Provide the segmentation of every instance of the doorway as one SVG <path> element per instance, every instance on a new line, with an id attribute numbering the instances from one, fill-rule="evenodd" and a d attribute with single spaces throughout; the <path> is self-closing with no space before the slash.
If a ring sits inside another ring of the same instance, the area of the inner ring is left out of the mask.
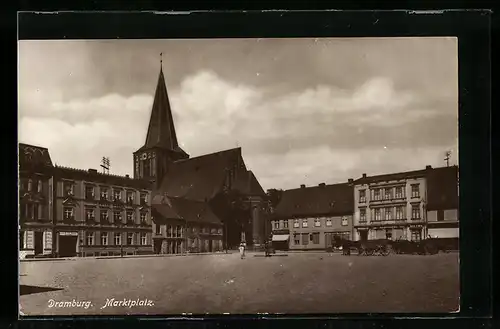
<path id="1" fill-rule="evenodd" d="M 159 254 L 161 253 L 161 249 L 162 241 L 159 239 L 154 239 L 154 252 L 155 254 Z"/>
<path id="2" fill-rule="evenodd" d="M 59 256 L 62 257 L 75 257 L 77 254 L 77 244 L 78 236 L 59 236 Z"/>
<path id="3" fill-rule="evenodd" d="M 212 247 L 213 249 L 213 241 L 211 240 L 209 240 L 209 252 L 212 252 L 213 251 Z"/>
<path id="4" fill-rule="evenodd" d="M 43 254 L 43 232 L 39 232 L 35 231 L 34 234 L 34 254 L 37 255 Z"/>
<path id="5" fill-rule="evenodd" d="M 359 232 L 360 234 L 360 240 L 363 241 L 367 241 L 368 239 L 368 232 L 367 230 L 363 230 Z"/>

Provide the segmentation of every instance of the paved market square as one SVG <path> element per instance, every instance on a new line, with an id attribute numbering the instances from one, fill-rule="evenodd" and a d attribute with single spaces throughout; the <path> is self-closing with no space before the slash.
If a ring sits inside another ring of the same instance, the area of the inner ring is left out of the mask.
<path id="1" fill-rule="evenodd" d="M 363 256 L 343 256 L 337 253 L 317 252 L 280 254 L 267 258 L 260 254 L 250 253 L 242 261 L 237 253 L 226 254 L 106 259 L 85 259 L 34 261 L 20 262 L 20 300 L 21 312 L 25 315 L 116 315 L 136 314 L 149 315 L 204 314 L 306 313 L 411 312 L 453 312 L 459 309 L 459 253 L 446 253 L 424 256 L 415 255 Z"/>

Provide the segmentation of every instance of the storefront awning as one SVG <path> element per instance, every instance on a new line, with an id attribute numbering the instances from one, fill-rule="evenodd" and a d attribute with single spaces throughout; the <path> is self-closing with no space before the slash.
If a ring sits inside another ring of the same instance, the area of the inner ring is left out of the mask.
<path id="1" fill-rule="evenodd" d="M 289 234 L 284 234 L 282 235 L 273 235 L 272 237 L 272 241 L 287 241 L 289 238 Z"/>

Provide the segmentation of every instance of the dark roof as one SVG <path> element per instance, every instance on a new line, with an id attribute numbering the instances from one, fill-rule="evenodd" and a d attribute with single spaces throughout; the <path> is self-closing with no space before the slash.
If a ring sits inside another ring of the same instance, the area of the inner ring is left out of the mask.
<path id="1" fill-rule="evenodd" d="M 171 197 L 179 197 L 203 201 L 211 199 L 217 194 L 222 191 L 226 180 L 228 170 L 234 168 L 240 172 L 237 173 L 246 173 L 246 169 L 241 154 L 241 148 L 236 148 L 219 152 L 174 162 L 168 166 L 168 170 L 163 179 L 159 190 Z"/>
<path id="2" fill-rule="evenodd" d="M 458 209 L 459 198 L 458 189 L 458 166 L 447 167 L 435 168 L 427 172 L 427 210 L 434 210 Z"/>
<path id="3" fill-rule="evenodd" d="M 86 170 L 74 168 L 65 167 L 61 166 L 55 166 L 53 171 L 57 178 L 60 179 L 85 180 L 85 181 L 94 183 L 99 184 L 104 184 L 148 190 L 151 190 L 152 186 L 151 182 L 146 180 L 129 178 L 130 177 L 108 174 L 104 174 L 92 169 Z"/>
<path id="4" fill-rule="evenodd" d="M 155 202 L 152 206 L 154 212 L 165 219 L 175 219 L 184 220 L 190 222 L 221 224 L 220 220 L 211 210 L 207 202 L 186 199 L 184 198 L 178 198 L 164 197 L 159 203 Z"/>
<path id="5" fill-rule="evenodd" d="M 367 184 L 384 181 L 388 181 L 403 180 L 411 178 L 425 177 L 427 170 L 425 169 L 423 170 L 418 170 L 403 172 L 387 174 L 368 176 L 359 178 L 354 181 L 355 184 Z"/>
<path id="6" fill-rule="evenodd" d="M 145 144 L 138 151 L 150 148 L 159 147 L 173 151 L 186 156 L 188 155 L 179 147 L 175 130 L 172 113 L 164 77 L 162 69 L 160 72 L 154 98 Z"/>
<path id="7" fill-rule="evenodd" d="M 27 144 L 19 143 L 19 164 L 20 170 L 37 167 L 48 167 L 46 168 L 53 167 L 53 165 L 48 149 L 43 147 Z"/>
<path id="8" fill-rule="evenodd" d="M 266 195 L 262 187 L 255 176 L 252 171 L 248 171 L 244 174 L 239 175 L 239 179 L 233 184 L 232 188 L 247 196 L 258 196 L 265 197 Z"/>
<path id="9" fill-rule="evenodd" d="M 345 183 L 341 184 L 299 188 L 283 191 L 281 199 L 274 212 L 276 217 L 297 217 L 308 216 L 331 215 L 345 215 L 353 213 L 354 205 L 354 192 L 352 184 Z"/>

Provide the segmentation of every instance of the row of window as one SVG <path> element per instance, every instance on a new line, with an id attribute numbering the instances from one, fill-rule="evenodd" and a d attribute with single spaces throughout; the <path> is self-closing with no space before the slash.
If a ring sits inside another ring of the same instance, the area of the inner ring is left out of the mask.
<path id="1" fill-rule="evenodd" d="M 43 187 L 43 183 L 42 180 L 30 179 L 21 179 L 20 182 L 20 191 L 23 192 L 35 192 L 35 188 L 38 193 L 42 192 Z"/>
<path id="2" fill-rule="evenodd" d="M 41 204 L 36 204 L 30 203 L 28 204 L 21 204 L 20 207 L 20 218 L 24 219 L 26 218 L 35 220 L 42 219 L 43 219 L 45 214 L 46 206 Z"/>
<path id="3" fill-rule="evenodd" d="M 104 187 L 99 187 L 100 196 L 100 200 L 104 200 L 123 201 L 123 189 L 115 188 L 112 189 L 112 195 L 110 195 L 110 188 Z M 85 199 L 90 200 L 96 200 L 96 187 L 92 185 L 85 185 Z M 75 184 L 71 182 L 64 182 L 64 191 L 65 195 L 74 195 L 74 190 Z M 133 191 L 126 191 L 125 198 L 126 203 L 134 203 L 136 193 Z M 140 204 L 147 204 L 147 193 L 141 191 L 140 196 Z"/>
<path id="4" fill-rule="evenodd" d="M 411 241 L 420 241 L 422 236 L 422 233 L 420 229 L 412 229 L 411 232 Z M 386 229 L 385 232 L 385 238 L 389 240 L 392 240 L 393 238 L 393 230 L 391 229 Z M 376 232 L 374 231 L 372 231 L 372 238 L 374 239 L 378 238 L 376 236 Z M 403 236 L 405 240 L 406 238 L 406 234 L 404 234 Z"/>
<path id="5" fill-rule="evenodd" d="M 109 233 L 111 232 L 100 232 L 100 245 L 105 246 L 110 245 L 110 239 L 113 239 L 114 245 L 120 246 L 127 245 L 147 245 L 147 233 L 143 232 L 139 233 L 130 232 L 126 234 L 126 241 L 122 244 L 122 232 Z M 95 237 L 95 232 L 85 232 L 85 242 L 87 246 L 92 246 L 97 245 Z"/>
<path id="6" fill-rule="evenodd" d="M 398 187 L 375 188 L 371 189 L 371 200 L 379 201 L 380 200 L 402 199 L 406 198 L 406 195 L 404 186 L 396 186 Z M 411 184 L 411 198 L 420 198 L 420 184 Z M 363 203 L 367 201 L 366 196 L 366 190 L 359 190 L 359 202 Z"/>
<path id="7" fill-rule="evenodd" d="M 295 228 L 307 228 L 308 226 L 308 219 L 304 219 L 300 220 L 298 219 L 294 219 L 293 226 Z M 317 218 L 315 219 L 314 220 L 314 227 L 320 227 L 322 226 L 321 219 Z M 343 226 L 347 226 L 348 225 L 348 221 L 347 217 L 342 217 L 341 221 L 341 225 Z M 332 219 L 326 219 L 325 223 L 326 227 L 331 227 L 332 225 Z M 274 228 L 276 229 L 280 229 L 280 222 L 278 221 L 274 221 Z M 288 221 L 286 220 L 282 222 L 284 223 L 282 228 L 288 228 Z"/>
<path id="8" fill-rule="evenodd" d="M 166 231 L 168 237 L 182 237 L 182 233 L 184 229 L 181 225 L 174 226 L 170 225 L 155 225 L 155 234 L 160 235 Z M 216 234 L 223 234 L 222 228 L 217 228 L 201 227 L 198 231 L 198 227 L 188 227 L 187 230 L 188 233 L 200 233 L 209 234 L 207 233 Z"/>
<path id="9" fill-rule="evenodd" d="M 295 233 L 293 236 L 293 240 L 295 245 L 307 245 L 311 243 L 314 244 L 320 244 L 320 232 L 314 232 L 312 233 Z M 325 241 L 327 245 L 331 244 L 334 239 L 338 238 L 350 240 L 350 236 L 349 232 L 334 233 L 330 232 L 324 232 Z"/>
<path id="10" fill-rule="evenodd" d="M 75 211 L 74 207 L 64 207 L 64 220 L 70 220 L 74 219 L 74 211 Z M 87 208 L 85 211 L 85 215 L 87 220 L 95 220 L 96 216 L 96 209 L 91 208 Z M 109 214 L 110 210 L 106 209 L 100 209 L 100 220 L 104 222 L 109 222 Z M 113 210 L 113 222 L 121 222 L 123 218 L 122 216 L 123 212 L 122 210 Z M 136 213 L 133 211 L 126 211 L 126 220 L 129 222 L 136 222 Z M 146 223 L 147 217 L 147 212 L 140 212 L 140 219 L 141 223 Z"/>
<path id="11" fill-rule="evenodd" d="M 396 219 L 397 220 L 401 220 L 406 219 L 406 206 L 399 206 L 395 207 L 376 208 L 372 210 L 372 221 L 392 220 Z M 416 220 L 421 219 L 420 210 L 420 206 L 421 205 L 417 204 L 412 205 L 411 219 Z M 360 222 L 366 222 L 366 208 L 360 208 Z M 382 214 L 382 209 L 383 211 L 383 217 Z"/>

